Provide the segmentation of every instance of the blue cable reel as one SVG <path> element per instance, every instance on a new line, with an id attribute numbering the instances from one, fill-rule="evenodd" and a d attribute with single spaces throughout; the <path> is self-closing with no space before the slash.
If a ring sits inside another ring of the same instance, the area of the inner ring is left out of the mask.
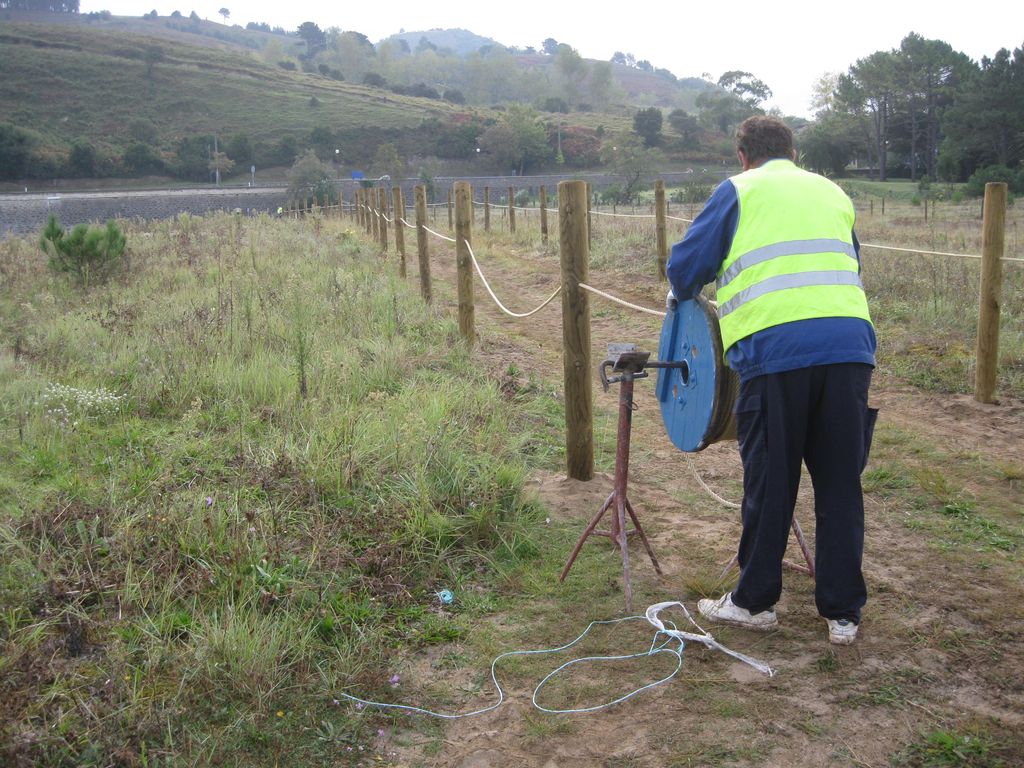
<path id="1" fill-rule="evenodd" d="M 678 367 L 659 368 L 656 390 L 666 431 L 672 443 L 683 452 L 697 452 L 718 441 L 735 438 L 735 422 L 733 408 L 739 384 L 737 375 L 726 366 L 717 313 L 713 303 L 699 294 L 695 299 L 677 302 L 676 307 L 667 312 L 660 337 L 658 359 L 666 363 L 686 363 Z"/>

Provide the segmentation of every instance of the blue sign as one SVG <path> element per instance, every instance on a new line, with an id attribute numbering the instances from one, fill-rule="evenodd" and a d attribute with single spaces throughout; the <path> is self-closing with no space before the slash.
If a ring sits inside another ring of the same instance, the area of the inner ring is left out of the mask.
<path id="1" fill-rule="evenodd" d="M 362 180 L 365 176 L 364 172 L 360 171 L 353 171 L 350 177 L 354 180 Z"/>

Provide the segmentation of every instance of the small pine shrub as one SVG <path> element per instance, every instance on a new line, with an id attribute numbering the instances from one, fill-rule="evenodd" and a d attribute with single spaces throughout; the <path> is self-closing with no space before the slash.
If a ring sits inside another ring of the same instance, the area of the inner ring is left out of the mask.
<path id="1" fill-rule="evenodd" d="M 52 213 L 41 235 L 39 243 L 41 249 L 49 258 L 49 269 L 59 274 L 68 274 L 80 286 L 86 289 L 91 285 L 106 280 L 121 268 L 127 239 L 120 228 L 114 221 L 108 221 L 105 227 L 94 227 L 84 224 L 76 225 L 68 235 Z"/>

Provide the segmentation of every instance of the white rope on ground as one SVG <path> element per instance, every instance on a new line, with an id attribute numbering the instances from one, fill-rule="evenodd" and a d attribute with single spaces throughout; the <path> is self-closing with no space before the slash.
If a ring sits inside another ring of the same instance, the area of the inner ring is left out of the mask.
<path id="1" fill-rule="evenodd" d="M 946 256 L 975 259 L 982 259 L 982 255 L 956 253 L 932 251 L 909 248 L 904 248 L 866 243 L 860 243 L 861 247 L 866 247 L 884 250 L 929 255 Z M 1020 262 L 1024 263 L 1024 258 L 1006 257 L 1001 257 L 1001 261 Z"/>
<path id="2" fill-rule="evenodd" d="M 434 235 L 439 238 L 453 243 L 457 242 L 455 239 L 444 235 L 429 228 L 424 225 L 424 229 L 429 233 Z"/>
<path id="3" fill-rule="evenodd" d="M 751 666 L 771 678 L 777 673 L 768 664 L 725 647 L 696 623 L 684 605 L 676 600 L 649 605 L 643 616 L 630 616 L 617 619 L 592 621 L 579 637 L 562 646 L 548 649 L 508 651 L 495 657 L 490 666 L 491 678 L 498 695 L 498 701 L 488 706 L 465 713 L 444 713 L 413 706 L 368 700 L 340 691 L 337 696 L 356 703 L 357 708 L 368 706 L 397 710 L 451 720 L 481 715 L 499 708 L 505 700 L 505 693 L 497 679 L 495 666 L 504 658 L 515 656 L 528 656 L 552 654 L 568 650 L 583 640 L 594 626 L 619 624 L 627 621 L 646 620 L 656 631 L 648 650 L 631 654 L 583 657 L 570 660 L 546 675 L 534 689 L 531 701 L 534 707 L 540 711 L 552 714 L 580 714 L 599 711 L 626 701 L 642 692 L 671 681 L 682 668 L 686 640 L 702 643 L 710 649 L 718 650 Z M 538 702 L 540 691 L 550 679 L 569 667 L 586 662 L 620 661 L 652 656 L 666 652 L 677 658 L 676 668 L 666 676 L 610 701 L 583 708 L 557 709 L 545 707 Z M 677 630 L 673 622 L 660 620 L 658 613 L 674 606 L 679 606 L 690 623 L 697 629 L 698 633 Z M 661 637 L 666 638 L 659 644 Z"/>
<path id="4" fill-rule="evenodd" d="M 693 224 L 693 220 L 669 215 L 666 215 L 666 218 L 671 220 L 684 222 Z"/>
<path id="5" fill-rule="evenodd" d="M 696 467 L 688 453 L 686 453 L 686 461 L 694 476 L 702 488 L 713 498 L 725 506 L 731 508 L 740 509 L 742 505 L 725 499 L 712 490 L 704 481 L 698 472 Z"/>
<path id="6" fill-rule="evenodd" d="M 626 301 L 604 292 L 584 283 L 578 283 L 579 287 L 583 289 L 596 294 L 621 305 L 638 311 L 665 318 L 666 312 L 649 309 Z"/>
<path id="7" fill-rule="evenodd" d="M 473 264 L 485 288 L 493 300 L 502 311 L 511 317 L 520 318 L 528 317 L 538 312 L 542 309 L 555 298 L 561 290 L 561 285 L 542 303 L 536 308 L 528 312 L 522 313 L 516 313 L 505 307 L 492 290 L 477 261 L 470 243 L 465 241 Z"/>

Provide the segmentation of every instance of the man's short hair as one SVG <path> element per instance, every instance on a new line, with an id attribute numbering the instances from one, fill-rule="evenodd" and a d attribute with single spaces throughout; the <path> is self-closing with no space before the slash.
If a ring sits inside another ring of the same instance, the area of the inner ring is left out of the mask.
<path id="1" fill-rule="evenodd" d="M 749 164 L 779 158 L 791 159 L 793 147 L 793 135 L 791 129 L 779 119 L 766 116 L 752 116 L 742 122 L 736 132 L 736 148 L 743 151 Z"/>

